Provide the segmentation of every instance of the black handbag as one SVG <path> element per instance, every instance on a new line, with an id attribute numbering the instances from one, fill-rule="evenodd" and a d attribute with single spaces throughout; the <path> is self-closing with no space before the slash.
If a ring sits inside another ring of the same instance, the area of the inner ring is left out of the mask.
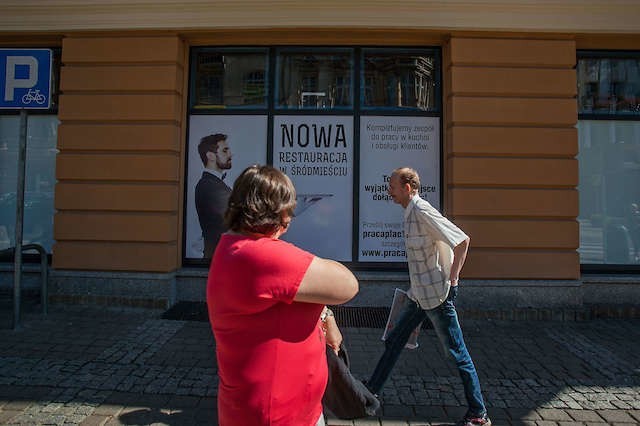
<path id="1" fill-rule="evenodd" d="M 349 358 L 345 347 L 341 344 L 340 349 L 337 355 L 331 347 L 327 345 L 326 351 L 328 366 L 328 383 L 322 401 L 325 411 L 328 411 L 340 419 L 355 419 L 374 415 L 380 406 L 380 402 L 376 396 L 370 392 L 362 382 L 353 377 L 349 369 Z"/>

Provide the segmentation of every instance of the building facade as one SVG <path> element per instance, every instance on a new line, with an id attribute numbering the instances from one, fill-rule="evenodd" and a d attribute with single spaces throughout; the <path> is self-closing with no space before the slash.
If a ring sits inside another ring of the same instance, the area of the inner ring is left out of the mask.
<path id="1" fill-rule="evenodd" d="M 298 188 L 298 213 L 290 239 L 315 253 L 345 262 L 361 276 L 361 293 L 354 303 L 386 306 L 394 287 L 407 283 L 401 238 L 397 231 L 402 212 L 385 198 L 386 177 L 393 168 L 408 164 L 418 169 L 423 177 L 422 194 L 472 236 L 471 249 L 462 275 L 469 285 L 462 302 L 472 310 L 579 308 L 603 305 L 632 308 L 640 283 L 640 24 L 640 3 L 630 0 L 388 2 L 216 1 L 4 1 L 0 24 L 0 48 L 51 48 L 54 55 L 53 107 L 29 117 L 26 202 L 25 241 L 42 243 L 51 253 L 53 300 L 161 306 L 203 298 L 207 259 L 202 259 L 202 237 L 193 194 L 203 166 L 196 147 L 205 135 L 224 133 L 234 154 L 231 179 L 250 163 L 271 163 L 287 171 Z M 15 194 L 16 109 L 0 110 L 0 162 L 4 200 Z M 11 202 L 4 202 L 0 244 L 12 246 Z"/>

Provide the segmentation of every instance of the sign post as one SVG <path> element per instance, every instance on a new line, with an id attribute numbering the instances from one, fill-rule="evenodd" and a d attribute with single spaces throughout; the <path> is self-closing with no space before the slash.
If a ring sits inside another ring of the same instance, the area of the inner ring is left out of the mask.
<path id="1" fill-rule="evenodd" d="M 27 109 L 49 109 L 51 101 L 52 50 L 48 49 L 0 49 L 0 109 L 20 109 L 20 117 L 18 163 L 18 170 L 16 196 L 16 214 L 14 268 L 14 306 L 13 329 L 16 330 L 20 328 L 21 287 L 22 257 L 22 248 L 24 212 L 25 176 L 28 118 Z"/>

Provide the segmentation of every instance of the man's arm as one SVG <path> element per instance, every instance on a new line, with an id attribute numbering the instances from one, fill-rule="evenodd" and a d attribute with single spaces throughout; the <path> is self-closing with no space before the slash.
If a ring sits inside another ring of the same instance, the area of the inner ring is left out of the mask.
<path id="1" fill-rule="evenodd" d="M 459 275 L 462 268 L 466 259 L 468 249 L 470 242 L 470 238 L 468 237 L 456 246 L 453 250 L 454 255 L 453 262 L 451 268 L 450 275 L 451 285 L 454 286 L 458 285 Z"/>

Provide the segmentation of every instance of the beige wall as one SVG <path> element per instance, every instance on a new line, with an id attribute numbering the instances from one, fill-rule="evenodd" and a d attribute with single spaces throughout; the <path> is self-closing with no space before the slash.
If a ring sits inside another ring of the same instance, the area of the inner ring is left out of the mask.
<path id="1" fill-rule="evenodd" d="M 443 68 L 446 87 L 445 103 L 446 200 L 447 212 L 472 237 L 472 246 L 464 272 L 466 278 L 553 278 L 574 279 L 579 277 L 578 192 L 577 134 L 576 77 L 574 67 L 576 59 L 575 41 L 561 39 L 461 37 L 455 36 L 446 44 Z"/>
<path id="2" fill-rule="evenodd" d="M 64 39 L 62 49 L 61 92 L 59 114 L 60 124 L 56 174 L 58 181 L 55 192 L 55 244 L 53 252 L 53 267 L 61 269 L 128 270 L 169 272 L 180 266 L 182 162 L 184 51 L 182 42 L 176 36 L 140 37 L 70 37 Z"/>
<path id="3" fill-rule="evenodd" d="M 62 269 L 150 271 L 169 272 L 181 266 L 185 120 L 187 72 L 186 45 L 328 45 L 443 46 L 444 113 L 443 117 L 445 211 L 472 236 L 472 248 L 463 274 L 468 278 L 570 279 L 579 277 L 577 163 L 575 59 L 577 48 L 627 49 L 639 46 L 639 35 L 558 34 L 376 29 L 352 28 L 338 31 L 331 29 L 288 29 L 218 30 L 195 32 L 67 32 L 64 37 L 0 33 L 0 46 L 52 45 L 62 39 L 62 59 L 59 142 L 57 166 L 54 267 Z"/>

